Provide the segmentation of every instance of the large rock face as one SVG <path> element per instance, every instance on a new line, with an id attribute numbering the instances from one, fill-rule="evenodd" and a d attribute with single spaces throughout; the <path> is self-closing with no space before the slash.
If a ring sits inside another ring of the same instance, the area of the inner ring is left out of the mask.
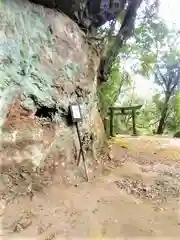
<path id="1" fill-rule="evenodd" d="M 0 151 L 1 179 L 0 188 L 1 194 L 7 186 L 11 191 L 16 192 L 20 187 L 23 193 L 27 187 L 33 188 L 33 178 L 36 183 L 40 181 L 47 182 L 51 179 L 51 174 L 55 169 L 59 169 L 59 180 L 65 175 L 72 181 L 76 175 L 77 168 L 75 162 L 78 153 L 79 147 L 77 138 L 76 129 L 67 125 L 67 119 L 68 107 L 71 102 L 80 102 L 84 120 L 80 127 L 82 135 L 84 138 L 86 150 L 94 153 L 101 143 L 104 135 L 102 122 L 97 109 L 97 104 L 96 93 L 97 87 L 96 76 L 99 59 L 90 47 L 86 44 L 82 33 L 76 24 L 72 22 L 69 18 L 52 10 L 37 6 L 25 1 L 11 0 L 7 0 L 0 4 L 0 120 L 1 140 Z M 89 169 L 93 162 L 89 161 Z M 85 155 L 90 159 L 89 155 Z"/>

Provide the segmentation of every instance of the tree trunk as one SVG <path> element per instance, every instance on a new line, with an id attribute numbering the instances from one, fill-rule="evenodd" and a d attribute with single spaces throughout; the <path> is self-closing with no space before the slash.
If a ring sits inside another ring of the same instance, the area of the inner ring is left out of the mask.
<path id="1" fill-rule="evenodd" d="M 163 134 L 164 129 L 165 125 L 165 121 L 168 108 L 167 107 L 165 108 L 164 109 L 162 112 L 158 127 L 156 134 Z"/>
<path id="2" fill-rule="evenodd" d="M 166 118 L 168 110 L 168 104 L 170 97 L 171 96 L 166 96 L 163 109 L 161 113 L 161 116 L 158 126 L 156 133 L 157 134 L 163 134 L 163 133 L 165 126 Z"/>

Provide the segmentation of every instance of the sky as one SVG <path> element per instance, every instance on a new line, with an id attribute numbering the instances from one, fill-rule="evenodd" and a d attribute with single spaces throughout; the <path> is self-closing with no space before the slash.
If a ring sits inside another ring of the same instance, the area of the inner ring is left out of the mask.
<path id="1" fill-rule="evenodd" d="M 160 0 L 160 4 L 159 15 L 164 19 L 166 23 L 169 27 L 173 27 L 175 23 L 175 26 L 180 29 L 180 0 Z M 146 100 L 152 99 L 150 98 L 152 97 L 154 90 L 155 86 L 154 85 L 152 82 L 145 79 L 141 76 L 139 75 L 135 75 L 137 76 L 133 76 L 133 78 L 136 83 L 136 91 L 138 95 Z"/>
<path id="2" fill-rule="evenodd" d="M 175 23 L 179 29 L 180 27 L 180 1 L 178 0 L 160 0 L 160 15 L 166 22 L 169 26 L 172 26 L 173 23 Z"/>

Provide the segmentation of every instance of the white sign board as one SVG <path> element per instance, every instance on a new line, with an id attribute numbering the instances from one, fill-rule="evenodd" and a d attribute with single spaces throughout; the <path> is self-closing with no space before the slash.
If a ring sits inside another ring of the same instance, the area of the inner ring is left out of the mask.
<path id="1" fill-rule="evenodd" d="M 80 110 L 78 105 L 72 105 L 72 111 L 74 120 L 75 119 L 81 119 L 81 117 Z"/>
<path id="2" fill-rule="evenodd" d="M 70 110 L 72 121 L 72 122 L 76 123 L 74 122 L 78 122 L 82 120 L 81 110 L 79 105 L 77 104 L 71 104 L 70 106 Z"/>

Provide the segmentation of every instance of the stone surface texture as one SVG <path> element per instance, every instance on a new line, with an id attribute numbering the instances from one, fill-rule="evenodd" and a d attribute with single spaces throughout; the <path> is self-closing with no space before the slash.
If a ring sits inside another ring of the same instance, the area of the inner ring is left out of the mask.
<path id="1" fill-rule="evenodd" d="M 91 47 L 86 43 L 84 35 L 76 24 L 66 16 L 50 9 L 24 1 L 18 0 L 9 0 L 0 2 L 0 122 L 0 157 L 1 175 L 0 192 L 4 195 L 8 188 L 12 193 L 19 192 L 24 193 L 38 188 L 52 180 L 52 173 L 58 169 L 59 181 L 66 177 L 70 183 L 80 174 L 75 162 L 78 156 L 79 146 L 77 138 L 76 128 L 67 124 L 68 107 L 70 103 L 78 102 L 81 106 L 83 117 L 83 123 L 79 125 L 84 143 L 84 147 L 87 152 L 86 156 L 88 163 L 89 170 L 97 160 L 97 150 L 103 142 L 104 134 L 103 125 L 97 107 L 97 80 L 96 78 L 99 59 Z"/>

